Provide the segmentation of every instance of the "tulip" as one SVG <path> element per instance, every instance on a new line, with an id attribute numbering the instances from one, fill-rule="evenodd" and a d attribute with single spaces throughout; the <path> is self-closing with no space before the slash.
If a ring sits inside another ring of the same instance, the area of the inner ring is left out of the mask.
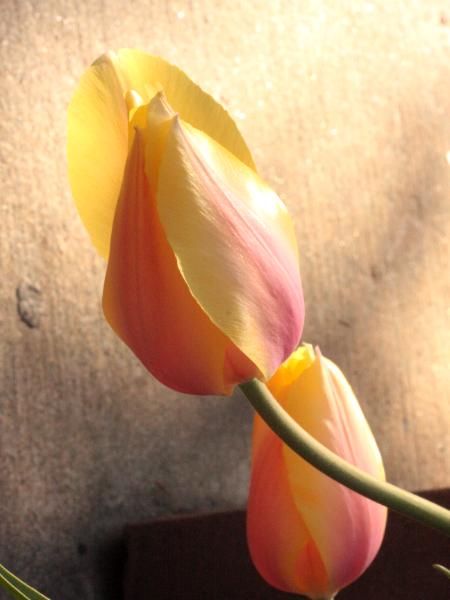
<path id="1" fill-rule="evenodd" d="M 82 77 L 69 108 L 68 139 L 69 177 L 77 208 L 96 248 L 108 261 L 102 305 L 108 322 L 152 374 L 169 387 L 186 393 L 229 394 L 237 383 L 253 378 L 268 379 L 298 344 L 302 329 L 304 313 L 294 226 L 282 201 L 258 176 L 248 148 L 228 113 L 178 69 L 159 58 L 134 50 L 123 50 L 100 57 Z"/>
<path id="2" fill-rule="evenodd" d="M 313 599 L 332 599 L 339 590 L 359 577 L 373 560 L 382 542 L 386 520 L 386 508 L 352 491 L 324 475 L 288 448 L 272 431 L 260 417 L 256 415 L 254 425 L 252 471 L 247 517 L 247 536 L 251 557 L 261 576 L 271 585 L 283 591 L 306 595 Z M 292 354 L 268 383 L 271 393 L 294 420 L 326 447 L 351 463 L 381 480 L 385 480 L 381 457 L 372 433 L 350 386 L 337 366 L 309 346 L 303 346 Z"/>

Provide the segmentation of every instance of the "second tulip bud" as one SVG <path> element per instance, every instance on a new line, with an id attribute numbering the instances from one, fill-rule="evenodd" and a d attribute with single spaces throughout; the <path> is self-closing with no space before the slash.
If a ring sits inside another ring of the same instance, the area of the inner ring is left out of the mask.
<path id="1" fill-rule="evenodd" d="M 253 561 L 260 574 L 273 586 L 284 591 L 305 595 L 312 599 L 331 599 L 341 589 L 359 577 L 373 560 L 382 542 L 386 520 L 386 508 L 352 491 L 323 474 L 289 449 L 257 415 L 254 423 L 252 473 L 247 516 L 248 543 Z M 306 346 L 298 349 L 280 368 L 268 384 L 269 389 L 282 406 L 307 432 L 333 452 L 379 479 L 384 480 L 383 464 L 374 438 L 351 388 L 340 370 L 330 361 Z"/>

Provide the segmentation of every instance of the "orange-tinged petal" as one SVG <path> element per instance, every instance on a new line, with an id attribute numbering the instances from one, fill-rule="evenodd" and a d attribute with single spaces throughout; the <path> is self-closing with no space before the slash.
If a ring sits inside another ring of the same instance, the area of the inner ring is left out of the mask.
<path id="1" fill-rule="evenodd" d="M 175 257 L 166 239 L 158 217 L 155 200 L 145 174 L 144 166 L 145 156 L 144 132 L 137 129 L 130 153 L 113 227 L 110 258 L 105 282 L 103 304 L 106 317 L 115 331 L 140 359 L 153 375 L 168 386 L 187 393 L 212 394 L 228 394 L 237 382 L 259 375 L 258 370 L 207 317 L 194 299 L 179 272 Z"/>
<path id="2" fill-rule="evenodd" d="M 285 206 L 272 190 L 249 168 L 224 148 L 201 132 L 173 117 L 161 160 L 157 192 L 158 212 L 169 243 L 177 258 L 179 268 L 194 297 L 216 325 L 258 367 L 265 377 L 269 377 L 298 344 L 303 324 L 303 303 L 294 230 Z"/>
<path id="3" fill-rule="evenodd" d="M 322 561 L 309 534 L 292 498 L 287 470 L 284 461 L 282 442 L 258 416 L 254 421 L 252 474 L 247 511 L 247 537 L 252 559 L 259 572 L 272 586 L 285 591 L 308 591 L 311 578 L 316 578 L 318 587 L 325 588 L 327 575 Z M 305 583 L 302 578 L 304 573 L 309 574 Z"/>
<path id="4" fill-rule="evenodd" d="M 299 560 L 295 573 L 300 579 L 289 591 L 303 593 L 312 598 L 331 598 L 338 590 L 352 582 L 364 571 L 376 555 L 382 541 L 386 519 L 386 509 L 328 478 L 282 444 L 281 465 L 287 481 L 284 491 L 295 507 L 296 523 L 299 518 L 308 534 L 309 546 L 306 553 L 303 536 L 296 542 L 288 532 L 284 541 L 291 546 L 296 543 Z M 380 479 L 385 478 L 382 461 L 375 441 L 352 390 L 339 369 L 319 352 L 315 355 L 310 347 L 299 349 L 282 365 L 268 384 L 271 391 L 286 411 L 309 433 L 335 453 Z M 255 435 L 253 454 L 252 481 L 259 476 L 270 460 L 267 452 L 264 457 L 261 444 Z M 272 531 L 280 527 L 283 534 L 287 529 L 286 518 L 284 508 L 278 514 L 272 507 L 270 527 Z M 270 557 L 272 538 L 268 535 L 258 542 L 267 550 L 269 565 L 277 564 L 278 558 Z M 267 512 L 258 516 L 260 525 L 266 525 Z M 276 436 L 266 427 L 266 437 Z M 256 417 L 257 428 L 265 427 Z M 326 576 L 322 578 L 316 574 L 325 570 Z M 262 499 L 253 499 L 252 504 L 259 503 Z M 270 494 L 261 488 L 260 495 Z"/>

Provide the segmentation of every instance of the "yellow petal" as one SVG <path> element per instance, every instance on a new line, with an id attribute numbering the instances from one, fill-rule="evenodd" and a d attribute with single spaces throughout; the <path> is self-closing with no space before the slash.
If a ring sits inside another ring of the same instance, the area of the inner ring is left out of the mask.
<path id="1" fill-rule="evenodd" d="M 68 114 L 68 134 L 67 147 L 69 178 L 74 199 L 83 222 L 88 231 L 95 246 L 102 256 L 108 257 L 110 234 L 127 155 L 128 137 L 128 113 L 121 86 L 111 62 L 106 57 L 102 57 L 85 72 L 71 101 Z"/>

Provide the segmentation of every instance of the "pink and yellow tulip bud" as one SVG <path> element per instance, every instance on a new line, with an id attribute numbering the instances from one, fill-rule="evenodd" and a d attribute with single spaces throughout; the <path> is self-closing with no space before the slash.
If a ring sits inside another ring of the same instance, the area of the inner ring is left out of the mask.
<path id="1" fill-rule="evenodd" d="M 97 249 L 108 261 L 103 300 L 104 314 L 112 327 L 155 377 L 168 386 L 186 393 L 229 394 L 236 384 L 254 377 L 268 379 L 298 344 L 302 329 L 304 314 L 296 240 L 292 222 L 282 201 L 258 176 L 248 148 L 228 113 L 178 69 L 159 58 L 134 50 L 124 50 L 100 57 L 84 74 L 70 104 L 68 138 L 69 178 L 79 213 Z"/>
<path id="2" fill-rule="evenodd" d="M 386 508 L 352 491 L 321 473 L 287 447 L 257 415 L 254 426 L 252 472 L 247 518 L 247 533 L 250 552 L 254 563 L 261 576 L 271 585 L 283 591 L 306 595 L 312 599 L 332 599 L 337 592 L 360 576 L 373 560 L 382 542 L 386 520 Z M 351 388 L 339 368 L 310 347 L 306 346 L 298 349 L 278 370 L 268 384 L 270 391 L 292 418 L 321 443 L 336 454 L 374 476 L 384 480 L 384 471 L 381 457 L 373 435 Z"/>

